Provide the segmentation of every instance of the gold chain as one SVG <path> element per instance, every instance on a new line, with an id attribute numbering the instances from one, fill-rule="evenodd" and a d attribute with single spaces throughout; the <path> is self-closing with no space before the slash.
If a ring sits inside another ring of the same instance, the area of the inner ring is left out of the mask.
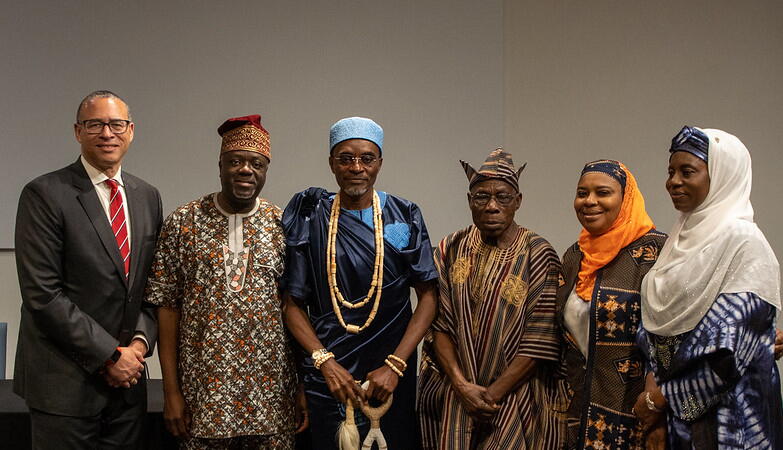
<path id="1" fill-rule="evenodd" d="M 373 223 L 376 251 L 372 278 L 368 294 L 364 300 L 356 303 L 351 303 L 345 300 L 337 285 L 336 241 L 340 211 L 340 193 L 335 195 L 330 214 L 326 259 L 329 288 L 334 311 L 339 322 L 348 332 L 356 334 L 365 329 L 373 322 L 379 306 L 383 282 L 384 250 L 382 212 L 380 206 L 380 198 L 374 190 L 372 203 L 373 213 Z M 366 321 L 361 327 L 353 324 L 346 324 L 341 313 L 340 305 L 353 309 L 365 306 L 374 296 L 374 301 L 372 309 Z"/>

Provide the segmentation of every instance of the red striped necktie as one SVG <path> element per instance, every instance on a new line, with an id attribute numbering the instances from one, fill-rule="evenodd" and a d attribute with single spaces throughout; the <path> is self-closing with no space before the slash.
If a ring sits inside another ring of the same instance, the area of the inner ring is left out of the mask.
<path id="1" fill-rule="evenodd" d="M 126 278 L 129 276 L 130 248 L 125 214 L 123 206 L 123 196 L 116 180 L 108 179 L 105 182 L 110 186 L 110 205 L 109 209 L 111 226 L 122 258 L 124 263 L 124 269 Z"/>

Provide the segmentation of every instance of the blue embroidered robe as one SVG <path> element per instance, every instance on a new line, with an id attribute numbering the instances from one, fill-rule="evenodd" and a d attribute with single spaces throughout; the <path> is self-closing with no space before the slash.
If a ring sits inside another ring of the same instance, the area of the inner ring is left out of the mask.
<path id="1" fill-rule="evenodd" d="M 380 192 L 384 230 L 384 274 L 382 295 L 379 308 L 374 320 L 368 328 L 357 334 L 348 333 L 339 323 L 334 312 L 327 281 L 326 248 L 330 213 L 334 195 L 320 188 L 311 188 L 295 195 L 286 208 L 282 220 L 288 246 L 284 287 L 291 296 L 302 301 L 320 342 L 335 355 L 335 359 L 358 380 L 365 380 L 368 373 L 383 366 L 385 358 L 394 351 L 401 340 L 412 316 L 410 289 L 416 283 L 437 279 L 429 236 L 418 206 L 404 199 Z M 336 243 L 337 283 L 345 299 L 353 304 L 363 300 L 368 292 L 374 266 L 375 244 L 370 211 L 354 212 L 343 210 L 340 215 Z M 310 412 L 311 431 L 316 449 L 336 448 L 333 437 L 345 415 L 344 406 L 333 399 L 320 371 L 315 368 L 309 355 L 304 355 L 301 369 Z M 415 352 L 407 361 L 408 366 L 395 391 L 392 407 L 381 420 L 381 428 L 391 449 L 418 448 L 418 437 L 415 405 L 417 357 Z M 363 307 L 355 309 L 341 308 L 345 323 L 364 325 L 373 304 L 371 300 Z M 369 430 L 369 422 L 357 412 L 356 419 L 362 437 Z"/>

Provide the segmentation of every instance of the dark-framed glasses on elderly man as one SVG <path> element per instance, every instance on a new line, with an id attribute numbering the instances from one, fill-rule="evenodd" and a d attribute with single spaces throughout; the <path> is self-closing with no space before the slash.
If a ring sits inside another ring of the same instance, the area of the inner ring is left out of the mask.
<path id="1" fill-rule="evenodd" d="M 108 126 L 111 131 L 116 134 L 121 134 L 127 131 L 128 127 L 131 122 L 130 120 L 113 119 L 108 122 L 104 122 L 98 119 L 89 119 L 80 122 L 80 124 L 88 134 L 100 134 L 105 126 Z"/>
<path id="2" fill-rule="evenodd" d="M 334 157 L 338 164 L 345 167 L 350 166 L 357 162 L 366 167 L 370 167 L 374 165 L 380 158 L 373 155 L 369 155 L 367 154 L 359 156 L 355 156 L 342 154 Z"/>
<path id="3" fill-rule="evenodd" d="M 489 194 L 483 193 L 469 194 L 471 202 L 478 206 L 486 206 L 490 201 L 493 197 L 499 205 L 503 206 L 507 206 L 513 203 L 516 196 L 515 194 L 505 193 L 501 192 L 496 194 Z"/>

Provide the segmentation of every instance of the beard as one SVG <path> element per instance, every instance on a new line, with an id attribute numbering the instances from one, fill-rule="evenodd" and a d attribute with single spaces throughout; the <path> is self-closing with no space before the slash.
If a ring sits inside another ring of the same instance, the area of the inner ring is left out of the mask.
<path id="1" fill-rule="evenodd" d="M 364 187 L 354 187 L 350 188 L 344 189 L 342 191 L 347 195 L 350 197 L 359 197 L 364 195 L 368 190 L 368 188 Z"/>

